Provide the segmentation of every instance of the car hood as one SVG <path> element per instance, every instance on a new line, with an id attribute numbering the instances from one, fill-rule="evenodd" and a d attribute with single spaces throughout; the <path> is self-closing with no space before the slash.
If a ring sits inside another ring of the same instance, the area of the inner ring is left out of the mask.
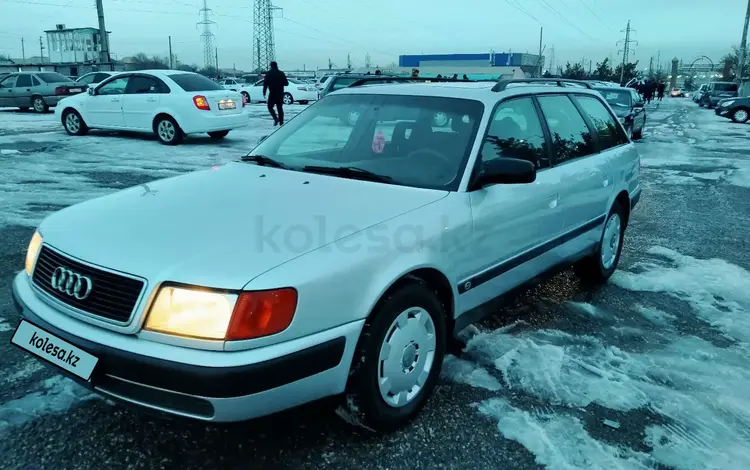
<path id="1" fill-rule="evenodd" d="M 255 277 L 285 262 L 343 237 L 443 198 L 448 192 L 399 186 L 263 167 L 250 163 L 234 162 L 226 165 L 137 186 L 66 208 L 48 217 L 39 227 L 46 243 L 81 260 L 148 279 L 151 284 L 168 281 L 219 288 L 239 289 Z"/>

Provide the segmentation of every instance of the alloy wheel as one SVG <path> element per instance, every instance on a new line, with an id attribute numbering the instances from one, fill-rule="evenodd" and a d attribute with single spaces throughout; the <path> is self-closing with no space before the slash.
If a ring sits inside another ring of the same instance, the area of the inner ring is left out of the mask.
<path id="1" fill-rule="evenodd" d="M 602 267 L 606 270 L 611 268 L 617 257 L 621 236 L 621 223 L 619 215 L 615 213 L 611 215 L 605 227 L 604 235 L 602 239 L 601 256 Z"/>
<path id="2" fill-rule="evenodd" d="M 158 133 L 160 138 L 166 142 L 171 142 L 174 138 L 176 134 L 176 130 L 173 123 L 167 120 L 162 120 L 158 125 Z"/>
<path id="3" fill-rule="evenodd" d="M 80 128 L 80 120 L 77 114 L 70 112 L 65 119 L 65 125 L 68 130 L 71 134 L 75 134 L 79 132 Z"/>

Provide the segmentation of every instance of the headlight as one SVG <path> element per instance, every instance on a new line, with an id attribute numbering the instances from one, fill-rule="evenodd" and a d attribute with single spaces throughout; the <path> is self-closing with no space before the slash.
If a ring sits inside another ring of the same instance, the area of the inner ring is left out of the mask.
<path id="1" fill-rule="evenodd" d="M 32 272 L 38 256 L 39 251 L 43 242 L 43 238 L 37 230 L 33 235 L 29 244 L 26 256 L 25 263 L 25 269 L 27 274 L 31 276 Z"/>
<path id="2" fill-rule="evenodd" d="M 147 317 L 145 329 L 175 335 L 218 340 L 239 340 L 255 338 L 280 332 L 287 328 L 291 322 L 296 308 L 297 298 L 296 290 L 290 288 L 253 292 L 231 293 L 201 289 L 166 286 L 160 289 Z"/>
<path id="3" fill-rule="evenodd" d="M 723 107 L 726 107 L 731 105 L 736 101 L 734 100 L 726 100 L 728 101 L 723 101 L 719 104 Z"/>

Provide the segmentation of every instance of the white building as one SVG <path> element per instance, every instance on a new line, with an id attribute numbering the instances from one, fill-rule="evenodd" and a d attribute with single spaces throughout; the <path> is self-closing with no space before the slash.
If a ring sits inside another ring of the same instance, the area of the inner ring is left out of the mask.
<path id="1" fill-rule="evenodd" d="M 47 49 L 50 63 L 77 63 L 98 62 L 100 57 L 101 47 L 100 33 L 98 29 L 89 27 L 81 28 L 65 28 L 65 24 L 58 24 L 54 30 L 45 31 L 47 38 Z"/>

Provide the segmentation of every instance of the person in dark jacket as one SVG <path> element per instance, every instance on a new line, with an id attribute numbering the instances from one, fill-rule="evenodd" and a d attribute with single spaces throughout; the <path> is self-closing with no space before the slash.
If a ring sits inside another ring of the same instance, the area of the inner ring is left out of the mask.
<path id="1" fill-rule="evenodd" d="M 659 83 L 657 87 L 657 92 L 658 100 L 661 101 L 663 100 L 665 89 L 666 87 L 664 83 Z"/>
<path id="2" fill-rule="evenodd" d="M 465 74 L 464 73 L 462 78 L 464 81 L 468 81 L 469 79 L 467 75 Z"/>
<path id="3" fill-rule="evenodd" d="M 284 87 L 289 85 L 287 78 L 283 71 L 279 70 L 277 62 L 274 61 L 270 63 L 270 69 L 265 76 L 263 86 L 263 95 L 265 99 L 267 91 L 268 92 L 267 105 L 270 113 L 274 120 L 275 125 L 284 125 L 284 120 L 283 105 Z M 275 105 L 278 115 L 274 110 Z"/>

